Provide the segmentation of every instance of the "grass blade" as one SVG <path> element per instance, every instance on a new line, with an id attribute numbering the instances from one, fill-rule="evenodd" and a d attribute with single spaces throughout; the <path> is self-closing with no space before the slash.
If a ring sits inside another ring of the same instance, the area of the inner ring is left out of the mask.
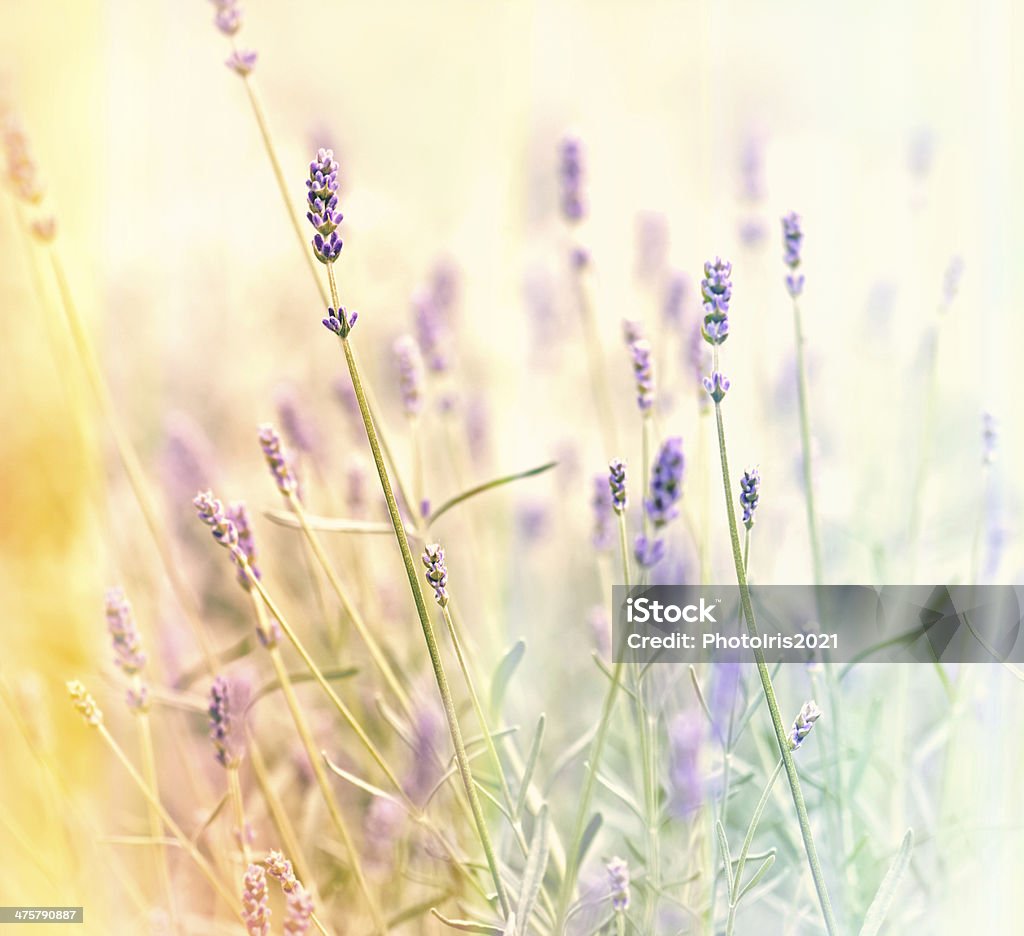
<path id="1" fill-rule="evenodd" d="M 530 918 L 542 885 L 549 855 L 548 823 L 548 811 L 545 803 L 538 814 L 523 874 L 519 900 L 515 916 L 524 932 L 528 931 Z"/>
<path id="2" fill-rule="evenodd" d="M 524 640 L 520 639 L 505 653 L 495 670 L 491 688 L 490 705 L 492 718 L 496 718 L 500 713 L 508 686 L 525 653 L 526 645 Z"/>
<path id="3" fill-rule="evenodd" d="M 867 912 L 864 923 L 860 931 L 860 936 L 876 936 L 880 929 L 890 908 L 897 888 L 909 864 L 913 845 L 913 832 L 909 827 L 904 836 L 898 852 L 881 883 L 877 892 Z"/>
<path id="4" fill-rule="evenodd" d="M 538 475 L 551 469 L 558 465 L 557 461 L 552 461 L 539 466 L 498 478 L 475 486 L 446 501 L 428 517 L 427 524 L 434 524 L 440 517 L 459 504 L 477 495 L 514 481 Z"/>
<path id="5" fill-rule="evenodd" d="M 513 814 L 517 821 L 521 815 L 525 804 L 543 740 L 545 729 L 545 716 L 542 712 L 539 718 L 531 747 L 525 766 Z"/>

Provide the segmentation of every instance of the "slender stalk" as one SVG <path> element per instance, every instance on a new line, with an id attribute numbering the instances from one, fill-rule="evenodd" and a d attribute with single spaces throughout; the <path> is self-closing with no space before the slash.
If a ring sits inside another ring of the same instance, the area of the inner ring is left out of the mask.
<path id="1" fill-rule="evenodd" d="M 620 645 L 618 657 L 613 668 L 611 682 L 606 693 L 597 729 L 592 746 L 578 805 L 573 834 L 569 842 L 566 859 L 566 868 L 559 897 L 554 934 L 561 934 L 564 930 L 579 871 L 579 848 L 587 823 L 599 765 L 622 677 L 625 655 L 625 645 Z M 632 588 L 629 561 L 628 537 L 624 512 L 617 512 L 624 583 L 627 592 Z"/>
<path id="2" fill-rule="evenodd" d="M 102 372 L 94 346 L 76 305 L 56 246 L 50 250 L 51 263 L 71 337 L 87 381 L 110 432 L 123 468 L 174 594 L 187 619 L 202 653 L 208 670 L 212 673 L 217 670 L 217 657 L 210 639 L 202 623 L 196 599 L 180 571 L 170 546 L 171 540 L 159 517 L 159 512 L 149 488 L 137 453 L 118 418 L 110 391 Z"/>
<path id="3" fill-rule="evenodd" d="M 459 769 L 476 827 L 496 889 L 502 912 L 506 917 L 511 911 L 511 904 L 499 871 L 498 864 L 481 806 L 449 685 L 407 537 L 361 380 L 351 341 L 343 337 L 342 343 L 347 365 L 371 450 L 401 553 L 448 723 Z"/>
<path id="4" fill-rule="evenodd" d="M 834 936 L 839 932 L 815 846 L 797 769 L 789 743 L 786 729 L 779 710 L 770 673 L 762 649 L 753 649 L 754 655 L 765 698 L 769 711 L 797 814 L 807 858 L 828 934 Z M 747 630 L 752 638 L 759 637 L 741 552 L 738 529 L 730 484 L 731 477 L 728 462 L 724 426 L 720 403 L 714 403 L 724 491 L 734 563 Z"/>
<path id="5" fill-rule="evenodd" d="M 240 851 L 245 865 L 248 866 L 251 862 L 252 856 L 248 841 L 243 795 L 240 782 L 239 771 L 237 765 L 227 767 L 227 774 L 229 793 Z"/>
<path id="6" fill-rule="evenodd" d="M 216 874 L 208 861 L 198 850 L 191 840 L 181 829 L 162 805 L 157 794 L 144 780 L 105 725 L 99 724 L 96 729 L 129 774 L 148 802 L 159 815 L 162 821 L 196 864 L 203 875 L 240 921 L 245 923 L 237 896 L 228 889 Z"/>
<path id="7" fill-rule="evenodd" d="M 270 646 L 268 650 L 272 665 L 282 690 L 284 697 L 335 829 L 349 857 L 356 882 L 366 901 L 377 933 L 388 933 L 388 928 L 382 911 L 364 873 L 359 853 L 343 818 L 309 725 L 296 695 L 279 650 L 276 646 Z"/>
<path id="8" fill-rule="evenodd" d="M 310 525 L 304 508 L 297 496 L 293 493 L 286 496 L 289 506 L 296 516 L 305 537 L 342 607 L 366 645 L 372 659 L 407 716 L 413 711 L 410 698 L 394 671 L 379 644 L 367 627 L 356 607 L 350 599 L 320 541 Z"/>

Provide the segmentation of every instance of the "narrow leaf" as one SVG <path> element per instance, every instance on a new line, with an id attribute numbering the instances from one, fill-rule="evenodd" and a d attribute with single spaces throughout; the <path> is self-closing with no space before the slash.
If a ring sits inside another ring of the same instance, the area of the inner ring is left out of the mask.
<path id="1" fill-rule="evenodd" d="M 549 849 L 548 828 L 548 811 L 546 803 L 538 813 L 523 873 L 519 900 L 515 913 L 516 919 L 520 921 L 523 929 L 528 931 L 533 908 L 541 888 L 548 860 Z"/>
<path id="2" fill-rule="evenodd" d="M 518 820 L 522 813 L 525 804 L 543 740 L 545 728 L 545 716 L 542 712 L 539 718 L 530 751 L 526 762 L 514 811 L 514 818 Z"/>
<path id="3" fill-rule="evenodd" d="M 577 855 L 577 867 L 582 867 L 584 860 L 600 829 L 603 822 L 603 817 L 601 813 L 595 813 L 588 823 L 581 838 Z"/>
<path id="4" fill-rule="evenodd" d="M 526 645 L 524 640 L 520 639 L 507 651 L 498 664 L 496 668 L 492 682 L 490 705 L 492 715 L 496 717 L 500 714 L 508 686 L 525 653 Z"/>
<path id="5" fill-rule="evenodd" d="M 551 469 L 558 465 L 557 461 L 551 461 L 540 466 L 498 478 L 475 486 L 446 501 L 435 511 L 427 519 L 428 524 L 433 524 L 444 514 L 457 505 L 477 495 L 500 486 L 522 479 L 538 475 Z"/>
<path id="6" fill-rule="evenodd" d="M 719 842 L 720 851 L 721 851 L 728 889 L 730 903 L 735 903 L 735 897 L 734 893 L 735 889 L 732 867 L 732 859 L 725 830 L 720 820 L 716 821 L 716 830 Z"/>
<path id="7" fill-rule="evenodd" d="M 361 521 L 315 515 L 307 515 L 307 521 L 312 529 L 323 532 L 331 532 L 361 534 L 388 534 L 393 535 L 394 529 L 390 523 Z M 262 512 L 272 522 L 278 525 L 295 529 L 302 528 L 298 518 L 293 512 L 277 509 L 266 509 Z"/>
<path id="8" fill-rule="evenodd" d="M 394 802 L 398 802 L 395 798 L 385 791 L 377 787 L 346 771 L 331 761 L 326 751 L 321 751 L 321 757 L 328 768 L 334 773 L 347 781 L 353 785 L 369 793 L 373 796 Z"/>
<path id="9" fill-rule="evenodd" d="M 914 838 L 912 830 L 908 828 L 897 854 L 889 868 L 866 914 L 865 921 L 860 931 L 860 936 L 875 936 L 879 931 L 891 906 L 897 888 L 909 864 Z"/>
<path id="10" fill-rule="evenodd" d="M 452 919 L 445 917 L 435 908 L 431 908 L 430 913 L 440 921 L 451 928 L 459 931 L 480 934 L 490 934 L 490 936 L 504 936 L 506 927 L 476 921 Z"/>
<path id="11" fill-rule="evenodd" d="M 737 904 L 741 901 L 746 894 L 756 886 L 776 861 L 776 854 L 770 854 L 760 866 L 747 884 L 742 887 L 736 899 Z"/>

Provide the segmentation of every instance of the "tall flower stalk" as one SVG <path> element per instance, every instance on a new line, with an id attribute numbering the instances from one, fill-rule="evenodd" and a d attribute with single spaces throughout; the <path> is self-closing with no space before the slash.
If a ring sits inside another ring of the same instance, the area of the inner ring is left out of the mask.
<path id="1" fill-rule="evenodd" d="M 732 289 L 730 277 L 731 265 L 717 260 L 705 264 L 705 279 L 702 285 L 705 299 L 704 337 L 713 347 L 713 372 L 705 385 L 714 405 L 723 486 L 734 565 L 740 592 L 742 610 L 749 635 L 759 643 L 759 636 L 747 581 L 732 493 L 724 424 L 721 404 L 730 385 L 718 369 L 719 348 L 728 336 L 728 315 Z M 835 936 L 839 932 L 815 845 L 797 768 L 793 757 L 789 734 L 782 719 L 763 649 L 753 649 L 756 665 L 797 814 L 806 855 L 828 935 Z"/>

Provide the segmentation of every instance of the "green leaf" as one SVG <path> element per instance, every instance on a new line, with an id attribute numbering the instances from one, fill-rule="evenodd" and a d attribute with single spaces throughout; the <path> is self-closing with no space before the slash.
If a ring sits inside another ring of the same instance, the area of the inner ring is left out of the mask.
<path id="1" fill-rule="evenodd" d="M 497 717 L 501 711 L 508 686 L 525 653 L 526 645 L 524 640 L 520 639 L 507 651 L 499 662 L 492 681 L 490 704 L 492 716 Z"/>
<path id="2" fill-rule="evenodd" d="M 603 822 L 603 817 L 601 813 L 595 813 L 588 823 L 581 837 L 577 855 L 577 867 L 582 867 L 584 860 L 598 833 Z"/>
<path id="3" fill-rule="evenodd" d="M 776 861 L 776 855 L 773 853 L 768 856 L 753 875 L 748 883 L 742 887 L 736 899 L 737 904 L 741 901 L 746 894 L 756 886 Z"/>
<path id="4" fill-rule="evenodd" d="M 453 929 L 465 932 L 481 934 L 489 934 L 489 936 L 506 936 L 506 927 L 502 925 L 496 925 L 476 921 L 452 919 L 445 917 L 435 908 L 431 908 L 430 913 L 441 922 Z"/>
<path id="5" fill-rule="evenodd" d="M 722 856 L 728 889 L 730 904 L 735 903 L 734 894 L 735 888 L 732 867 L 732 860 L 728 842 L 725 830 L 720 820 L 716 820 L 716 831 Z"/>
<path id="6" fill-rule="evenodd" d="M 891 905 L 897 888 L 909 864 L 914 839 L 912 829 L 907 829 L 897 854 L 889 868 L 867 912 L 864 923 L 860 931 L 860 936 L 874 936 L 879 932 Z"/>
<path id="7" fill-rule="evenodd" d="M 514 915 L 524 930 L 528 931 L 533 908 L 541 888 L 548 860 L 549 850 L 548 827 L 548 811 L 546 803 L 538 813 L 523 873 L 519 901 Z"/>
<path id="8" fill-rule="evenodd" d="M 475 486 L 446 501 L 426 519 L 428 524 L 433 524 L 444 514 L 457 505 L 477 495 L 500 486 L 522 479 L 538 475 L 551 469 L 558 465 L 557 461 L 552 461 L 539 466 L 498 478 Z"/>
<path id="9" fill-rule="evenodd" d="M 533 775 L 536 766 L 544 735 L 545 727 L 545 716 L 542 712 L 539 718 L 531 747 L 525 766 L 513 815 L 517 820 L 521 815 L 525 805 Z"/>
<path id="10" fill-rule="evenodd" d="M 331 761 L 326 751 L 321 751 L 321 756 L 326 766 L 334 773 L 351 784 L 369 793 L 375 797 L 385 799 L 395 803 L 399 802 L 392 795 L 377 787 L 346 771 Z"/>

